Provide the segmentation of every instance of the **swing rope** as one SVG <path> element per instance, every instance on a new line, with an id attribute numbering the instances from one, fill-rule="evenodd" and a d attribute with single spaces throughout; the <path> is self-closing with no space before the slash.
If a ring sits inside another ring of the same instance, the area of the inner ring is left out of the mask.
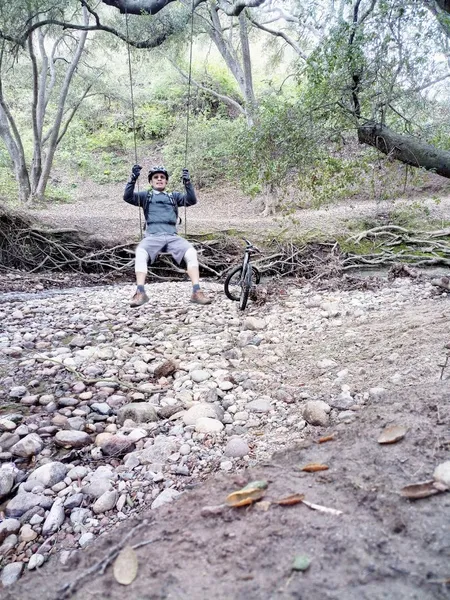
<path id="1" fill-rule="evenodd" d="M 185 148 L 184 167 L 187 168 L 188 147 L 189 135 L 190 108 L 191 98 L 192 67 L 193 49 L 194 18 L 195 5 L 194 2 L 196 0 L 192 0 L 191 11 L 190 47 L 189 60 L 188 83 L 188 91 L 187 106 L 186 125 Z M 184 210 L 184 230 L 185 238 L 187 235 L 187 208 L 185 203 Z"/>
<path id="2" fill-rule="evenodd" d="M 134 95 L 132 71 L 131 53 L 129 39 L 129 34 L 128 13 L 126 9 L 125 10 L 126 36 L 127 44 L 128 62 L 128 66 L 130 86 L 130 92 L 132 116 L 133 137 L 134 143 L 134 150 L 135 164 L 138 165 L 137 144 L 136 127 L 135 110 Z M 141 209 L 140 199 L 139 192 L 139 179 L 137 179 L 137 191 L 139 199 L 138 211 L 139 213 L 139 228 L 141 239 L 143 238 L 143 233 Z"/>
<path id="3" fill-rule="evenodd" d="M 191 100 L 193 47 L 194 21 L 195 0 L 192 0 L 191 11 L 190 45 L 189 60 L 188 85 L 187 111 L 186 118 L 185 152 L 184 155 L 184 167 L 187 168 L 189 133 L 190 109 Z M 129 39 L 129 33 L 128 12 L 125 7 L 126 36 L 128 60 L 128 67 L 130 87 L 130 93 L 132 116 L 135 164 L 138 164 L 136 127 L 135 109 L 131 54 Z M 187 208 L 185 203 L 184 208 L 184 233 L 187 237 Z M 140 199 L 139 202 L 139 227 L 142 240 L 143 234 Z M 139 180 L 137 180 L 137 187 L 139 195 Z"/>

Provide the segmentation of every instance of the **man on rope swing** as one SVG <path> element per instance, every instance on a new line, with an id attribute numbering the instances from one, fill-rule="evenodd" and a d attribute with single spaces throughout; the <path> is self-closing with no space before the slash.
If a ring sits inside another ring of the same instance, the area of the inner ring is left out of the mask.
<path id="1" fill-rule="evenodd" d="M 135 268 L 137 285 L 137 289 L 130 303 L 130 307 L 137 307 L 146 303 L 149 299 L 145 292 L 145 283 L 147 272 L 147 265 L 149 258 L 152 264 L 161 252 L 169 252 L 179 265 L 184 258 L 187 268 L 187 272 L 191 280 L 193 287 L 191 302 L 203 305 L 210 304 L 211 300 L 206 296 L 200 288 L 199 279 L 199 269 L 196 250 L 188 241 L 177 234 L 178 212 L 178 206 L 193 206 L 198 202 L 190 178 L 189 171 L 184 168 L 182 178 L 186 193 L 174 192 L 169 193 L 165 191 L 169 177 L 167 170 L 161 166 L 153 167 L 149 172 L 148 179 L 151 186 L 151 190 L 135 193 L 134 189 L 142 167 L 134 164 L 129 182 L 126 185 L 123 198 L 126 202 L 135 206 L 142 207 L 146 223 L 145 236 L 136 248 Z"/>

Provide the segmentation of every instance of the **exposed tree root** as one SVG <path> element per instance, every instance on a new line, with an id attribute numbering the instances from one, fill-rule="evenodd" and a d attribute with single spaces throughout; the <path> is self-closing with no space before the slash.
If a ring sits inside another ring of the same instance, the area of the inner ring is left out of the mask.
<path id="1" fill-rule="evenodd" d="M 367 230 L 351 236 L 340 242 L 314 242 L 296 243 L 269 239 L 264 244 L 264 254 L 252 261 L 263 274 L 274 277 L 294 277 L 315 280 L 338 276 L 352 269 L 385 267 L 402 263 L 420 267 L 440 265 L 450 266 L 450 228 L 433 231 L 412 230 L 394 225 L 386 225 Z M 28 216 L 10 212 L 0 207 L 0 264 L 2 269 L 19 269 L 29 272 L 60 272 L 132 274 L 134 269 L 134 243 L 106 247 L 82 232 L 65 229 L 52 230 L 37 226 Z M 231 268 L 241 260 L 244 246 L 240 239 L 225 231 L 187 237 L 197 248 L 201 273 L 205 277 L 223 278 Z M 164 255 L 149 269 L 149 277 L 158 280 L 170 280 L 184 278 L 186 271 L 174 263 L 170 256 Z M 367 253 L 367 242 L 371 247 L 371 251 Z M 351 251 L 344 252 L 351 246 Z"/>

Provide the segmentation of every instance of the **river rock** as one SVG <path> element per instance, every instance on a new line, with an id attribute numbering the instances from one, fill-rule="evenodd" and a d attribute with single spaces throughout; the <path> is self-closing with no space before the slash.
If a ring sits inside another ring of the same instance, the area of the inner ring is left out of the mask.
<path id="1" fill-rule="evenodd" d="M 5 468 L 0 468 L 0 501 L 7 496 L 11 490 L 14 484 L 15 476 L 13 470 Z"/>
<path id="2" fill-rule="evenodd" d="M 264 398 L 260 398 L 254 400 L 250 402 L 246 405 L 246 409 L 252 412 L 261 413 L 266 413 L 270 411 L 272 407 L 270 401 Z"/>
<path id="3" fill-rule="evenodd" d="M 116 490 L 110 490 L 112 491 L 107 491 L 100 496 L 93 505 L 92 509 L 95 514 L 98 514 L 106 512 L 114 508 L 118 498 L 118 494 Z"/>
<path id="4" fill-rule="evenodd" d="M 9 535 L 18 533 L 21 527 L 21 522 L 17 519 L 12 518 L 8 518 L 0 522 L 0 545 Z"/>
<path id="5" fill-rule="evenodd" d="M 57 499 L 52 506 L 43 526 L 42 533 L 45 536 L 50 535 L 58 530 L 64 522 L 65 518 L 65 514 L 64 509 L 62 505 L 62 500 Z"/>
<path id="6" fill-rule="evenodd" d="M 236 436 L 232 436 L 229 440 L 224 450 L 225 456 L 239 458 L 237 457 L 242 457 L 248 455 L 250 451 L 248 444 L 245 440 Z"/>
<path id="7" fill-rule="evenodd" d="M 164 436 L 157 436 L 154 441 L 154 444 L 141 451 L 139 458 L 142 465 L 150 465 L 150 469 L 156 471 L 160 471 L 170 455 L 177 451 L 177 445 L 174 439 Z"/>
<path id="8" fill-rule="evenodd" d="M 68 430 L 64 430 L 62 431 L 58 431 L 55 436 L 55 443 L 60 446 L 72 448 L 81 448 L 88 445 L 92 443 L 91 437 L 85 432 Z"/>
<path id="9" fill-rule="evenodd" d="M 130 452 L 134 450 L 135 446 L 133 442 L 125 436 L 121 435 L 114 435 L 103 441 L 100 445 L 102 452 L 105 456 L 114 456 L 118 457 Z"/>
<path id="10" fill-rule="evenodd" d="M 45 560 L 45 558 L 42 554 L 36 553 L 31 556 L 28 563 L 28 570 L 33 570 L 40 567 L 44 564 Z"/>
<path id="11" fill-rule="evenodd" d="M 21 398 L 27 394 L 27 388 L 24 386 L 18 386 L 11 388 L 9 392 L 9 397 L 12 398 L 17 399 Z"/>
<path id="12" fill-rule="evenodd" d="M 130 419 L 136 423 L 147 423 L 157 421 L 158 417 L 155 407 L 147 402 L 134 402 L 136 403 L 131 403 L 120 408 L 117 414 L 117 420 L 119 424 L 123 424 L 126 419 Z"/>
<path id="13" fill-rule="evenodd" d="M 23 571 L 24 567 L 24 562 L 13 562 L 8 564 L 4 567 L 0 577 L 3 587 L 8 587 L 12 585 L 18 581 Z"/>
<path id="14" fill-rule="evenodd" d="M 211 376 L 209 372 L 205 370 L 200 369 L 196 369 L 196 370 L 191 371 L 190 376 L 193 381 L 197 383 L 200 383 L 209 379 L 210 379 Z"/>
<path id="15" fill-rule="evenodd" d="M 173 374 L 177 369 L 177 365 L 174 360 L 169 359 L 164 362 L 156 367 L 154 371 L 154 377 L 158 379 L 162 377 L 167 377 Z"/>
<path id="16" fill-rule="evenodd" d="M 185 425 L 195 425 L 198 419 L 203 417 L 207 417 L 217 419 L 217 413 L 213 405 L 205 403 L 202 403 L 194 405 L 185 412 L 182 419 Z"/>
<path id="17" fill-rule="evenodd" d="M 21 516 L 25 513 L 31 509 L 40 505 L 44 498 L 40 495 L 26 492 L 22 492 L 10 500 L 6 506 L 5 512 L 8 517 L 16 518 Z"/>
<path id="18" fill-rule="evenodd" d="M 63 463 L 54 461 L 43 465 L 34 470 L 27 479 L 28 482 L 33 482 L 46 488 L 49 488 L 63 480 L 67 473 L 67 466 Z"/>
<path id="19" fill-rule="evenodd" d="M 308 401 L 305 405 L 303 409 L 303 417 L 307 423 L 316 426 L 327 426 L 329 422 L 329 417 L 325 409 L 325 405 L 326 406 L 330 407 L 325 403 L 321 401 Z"/>
<path id="20" fill-rule="evenodd" d="M 22 439 L 12 446 L 10 450 L 15 456 L 19 456 L 25 458 L 31 457 L 36 455 L 43 449 L 44 443 L 40 436 L 35 433 L 31 433 Z"/>
<path id="21" fill-rule="evenodd" d="M 254 317 L 248 317 L 244 319 L 243 328 L 244 330 L 257 331 L 262 330 L 266 328 L 266 323 L 264 319 L 262 319 Z"/>
<path id="22" fill-rule="evenodd" d="M 434 479 L 444 484 L 450 489 L 450 460 L 440 464 L 435 468 L 434 475 Z"/>
<path id="23" fill-rule="evenodd" d="M 172 488 L 167 488 L 160 493 L 151 504 L 151 509 L 156 509 L 165 504 L 170 503 L 180 496 L 180 492 Z"/>
<path id="24" fill-rule="evenodd" d="M 218 433 L 224 429 L 224 425 L 218 420 L 214 418 L 204 417 L 200 417 L 195 424 L 195 431 L 199 433 Z"/>

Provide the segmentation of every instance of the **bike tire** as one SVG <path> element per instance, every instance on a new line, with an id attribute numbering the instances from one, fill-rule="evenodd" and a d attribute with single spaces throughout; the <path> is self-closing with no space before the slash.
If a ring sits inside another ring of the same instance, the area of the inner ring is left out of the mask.
<path id="1" fill-rule="evenodd" d="M 229 272 L 225 280 L 224 285 L 224 290 L 227 297 L 231 300 L 236 302 L 240 301 L 240 292 L 234 290 L 233 287 L 237 286 L 241 287 L 242 283 L 242 267 L 243 266 L 239 265 Z M 252 275 L 254 280 L 256 284 L 259 284 L 261 277 L 259 270 L 256 267 L 252 266 Z M 233 277 L 238 281 L 233 282 Z"/>
<path id="2" fill-rule="evenodd" d="M 245 310 L 247 304 L 250 291 L 252 287 L 252 269 L 248 266 L 243 276 L 243 280 L 241 288 L 241 292 L 239 302 L 239 307 L 241 311 Z"/>

